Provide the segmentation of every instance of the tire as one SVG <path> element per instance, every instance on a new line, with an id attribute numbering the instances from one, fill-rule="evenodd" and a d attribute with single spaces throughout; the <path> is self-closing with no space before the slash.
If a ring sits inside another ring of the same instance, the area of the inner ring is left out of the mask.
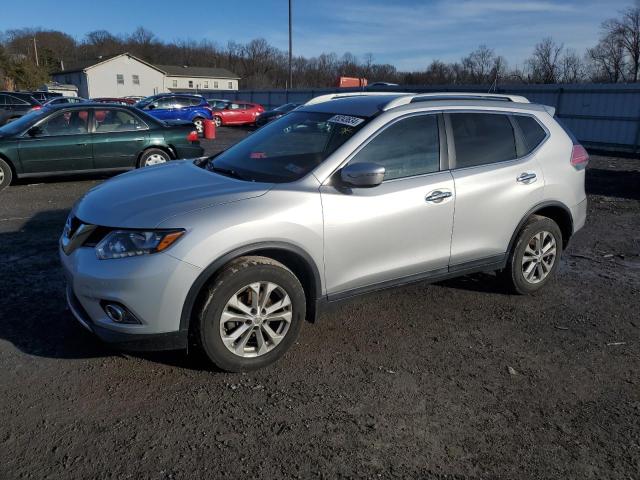
<path id="1" fill-rule="evenodd" d="M 230 372 L 238 372 L 255 370 L 273 363 L 281 357 L 297 339 L 306 311 L 305 293 L 297 277 L 284 265 L 269 258 L 257 256 L 240 257 L 227 265 L 215 279 L 205 294 L 202 308 L 192 322 L 191 341 L 196 350 L 205 356 L 218 368 Z M 270 321 L 262 315 L 272 309 Z M 264 294 L 270 290 L 265 302 Z M 255 290 L 251 286 L 257 286 L 258 296 Z"/>
<path id="2" fill-rule="evenodd" d="M 213 119 L 213 120 L 215 124 L 216 128 L 222 126 L 223 122 L 222 123 L 222 118 L 218 116 L 214 116 Z"/>
<path id="3" fill-rule="evenodd" d="M 0 191 L 1 191 L 10 185 L 13 177 L 11 166 L 0 157 Z"/>
<path id="4" fill-rule="evenodd" d="M 200 117 L 197 117 L 193 119 L 193 123 L 199 136 L 204 136 L 204 118 Z"/>
<path id="5" fill-rule="evenodd" d="M 151 148 L 144 151 L 140 157 L 138 164 L 138 168 L 141 168 L 165 163 L 171 160 L 171 156 L 165 151 L 161 149 L 155 148 Z"/>
<path id="6" fill-rule="evenodd" d="M 558 267 L 561 258 L 563 242 L 560 228 L 554 221 L 546 217 L 534 215 L 527 222 L 519 232 L 508 259 L 506 267 L 500 274 L 508 289 L 514 293 L 521 294 L 532 294 L 543 288 L 553 277 Z"/>

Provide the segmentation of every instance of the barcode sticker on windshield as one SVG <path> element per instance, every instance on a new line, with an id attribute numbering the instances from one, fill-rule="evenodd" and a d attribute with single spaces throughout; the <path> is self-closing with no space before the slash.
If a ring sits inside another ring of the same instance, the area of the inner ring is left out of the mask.
<path id="1" fill-rule="evenodd" d="M 335 123 L 342 124 L 354 127 L 364 122 L 364 119 L 356 117 L 344 115 L 336 115 L 331 118 L 327 121 Z"/>

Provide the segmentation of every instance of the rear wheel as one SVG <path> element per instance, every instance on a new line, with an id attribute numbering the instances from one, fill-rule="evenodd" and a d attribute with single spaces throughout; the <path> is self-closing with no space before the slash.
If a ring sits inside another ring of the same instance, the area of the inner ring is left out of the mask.
<path id="1" fill-rule="evenodd" d="M 193 121 L 193 123 L 196 129 L 197 132 L 201 137 L 204 133 L 204 119 L 200 117 L 196 117 Z"/>
<path id="2" fill-rule="evenodd" d="M 197 350 L 203 353 L 218 367 L 224 370 L 236 372 L 254 370 L 273 363 L 287 351 L 297 338 L 305 315 L 306 305 L 304 290 L 296 276 L 283 264 L 266 257 L 253 256 L 239 258 L 224 268 L 206 294 L 203 308 L 193 325 L 192 340 Z"/>
<path id="3" fill-rule="evenodd" d="M 539 290 L 550 281 L 557 269 L 562 251 L 562 234 L 558 225 L 551 219 L 535 215 L 522 228 L 510 253 L 506 268 L 501 274 L 507 285 L 514 292 L 520 294 L 530 294 Z"/>
<path id="4" fill-rule="evenodd" d="M 12 180 L 12 171 L 10 165 L 2 159 L 0 157 L 0 191 L 9 186 Z"/>
<path id="5" fill-rule="evenodd" d="M 214 122 L 216 127 L 220 127 L 222 125 L 222 121 L 221 117 L 217 116 L 214 116 L 213 119 Z"/>
<path id="6" fill-rule="evenodd" d="M 143 152 L 138 163 L 138 168 L 156 165 L 165 163 L 171 160 L 170 155 L 166 151 L 159 149 L 155 148 L 151 148 Z"/>

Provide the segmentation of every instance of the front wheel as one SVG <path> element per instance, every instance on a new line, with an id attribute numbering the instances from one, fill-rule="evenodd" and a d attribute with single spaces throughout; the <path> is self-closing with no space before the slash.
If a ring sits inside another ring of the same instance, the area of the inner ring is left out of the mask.
<path id="1" fill-rule="evenodd" d="M 156 148 L 150 148 L 152 149 L 145 150 L 141 156 L 138 165 L 139 168 L 162 164 L 167 162 L 172 159 L 169 154 L 163 150 Z"/>
<path id="2" fill-rule="evenodd" d="M 204 306 L 198 317 L 194 321 L 192 332 L 192 342 L 198 351 L 204 353 L 219 369 L 235 372 L 254 370 L 269 365 L 281 357 L 296 340 L 303 322 L 306 309 L 304 290 L 296 276 L 283 264 L 267 257 L 253 256 L 240 258 L 229 264 L 217 277 L 206 294 L 203 302 Z"/>
<path id="3" fill-rule="evenodd" d="M 561 231 L 557 223 L 546 217 L 533 215 L 521 230 L 510 253 L 506 267 L 501 274 L 510 290 L 519 294 L 530 294 L 539 290 L 550 281 L 557 270 L 559 263 L 563 244 Z"/>

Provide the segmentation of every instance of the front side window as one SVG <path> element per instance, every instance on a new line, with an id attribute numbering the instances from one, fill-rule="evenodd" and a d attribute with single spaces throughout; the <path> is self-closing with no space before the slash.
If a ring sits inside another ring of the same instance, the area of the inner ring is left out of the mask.
<path id="1" fill-rule="evenodd" d="M 455 168 L 461 168 L 470 167 L 517 159 L 515 136 L 508 115 L 488 113 L 454 113 L 449 115 L 454 138 L 455 152 Z"/>
<path id="2" fill-rule="evenodd" d="M 117 109 L 106 109 L 104 110 L 95 110 L 95 129 L 96 133 L 102 133 L 117 132 L 141 130 L 147 128 L 145 124 L 140 121 L 137 117 L 126 111 Z"/>
<path id="3" fill-rule="evenodd" d="M 124 75 L 122 74 L 118 74 L 116 75 L 117 79 L 117 84 L 120 85 L 124 85 Z"/>
<path id="4" fill-rule="evenodd" d="M 132 75 L 132 83 L 135 85 L 140 85 L 139 75 Z"/>
<path id="5" fill-rule="evenodd" d="M 431 173 L 439 171 L 440 152 L 437 116 L 432 114 L 413 116 L 397 121 L 385 129 L 361 149 L 349 163 L 358 163 L 371 162 L 385 167 L 384 181 Z"/>
<path id="6" fill-rule="evenodd" d="M 88 117 L 88 110 L 73 110 L 71 111 L 61 112 L 48 119 L 39 125 L 42 136 L 50 136 L 69 135 L 84 134 L 88 133 L 87 123 Z"/>
<path id="7" fill-rule="evenodd" d="M 249 181 L 272 182 L 280 183 L 293 181 L 301 178 L 322 163 L 328 156 L 349 139 L 367 123 L 367 118 L 347 117 L 352 121 L 351 125 L 345 123 L 345 115 L 296 111 L 263 127 L 242 141 L 207 162 L 206 166 L 211 171 Z"/>

